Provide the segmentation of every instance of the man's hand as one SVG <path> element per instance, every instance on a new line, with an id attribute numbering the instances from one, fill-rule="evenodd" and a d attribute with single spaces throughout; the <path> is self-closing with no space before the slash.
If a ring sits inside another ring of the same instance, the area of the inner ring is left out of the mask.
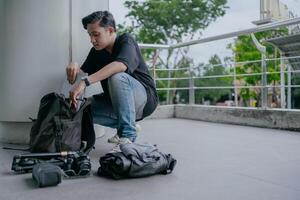
<path id="1" fill-rule="evenodd" d="M 71 101 L 71 105 L 76 108 L 77 108 L 77 98 L 84 90 L 86 86 L 84 82 L 85 81 L 80 81 L 78 85 L 75 87 L 74 88 L 71 92 L 70 90 L 70 94 L 69 96 Z"/>
<path id="2" fill-rule="evenodd" d="M 67 79 L 68 80 L 70 84 L 74 84 L 75 81 L 78 73 L 79 73 L 80 69 L 78 63 L 74 62 L 71 62 L 66 69 Z"/>

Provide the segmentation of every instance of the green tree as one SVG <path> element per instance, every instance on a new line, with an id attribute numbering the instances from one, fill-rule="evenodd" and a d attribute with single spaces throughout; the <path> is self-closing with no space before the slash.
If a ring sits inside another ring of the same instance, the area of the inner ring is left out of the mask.
<path id="1" fill-rule="evenodd" d="M 197 91 L 196 92 L 196 103 L 204 103 L 201 101 L 206 100 L 210 100 L 212 104 L 214 104 L 220 101 L 222 101 L 230 99 L 232 93 L 231 89 L 201 89 Z M 213 55 L 209 60 L 208 64 L 204 65 L 203 64 L 198 67 L 202 68 L 204 72 L 200 73 L 199 77 L 204 76 L 225 75 L 229 75 L 229 70 L 224 67 L 224 65 L 218 55 Z M 219 77 L 215 78 L 195 79 L 195 85 L 199 87 L 211 87 L 228 86 L 232 86 L 233 79 L 229 77 Z"/>
<path id="2" fill-rule="evenodd" d="M 261 53 L 257 49 L 255 45 L 252 40 L 250 35 L 237 36 L 238 37 L 233 44 L 228 45 L 228 48 L 232 49 L 234 53 L 236 62 L 253 61 L 258 59 L 258 62 L 244 64 L 236 66 L 236 74 L 261 73 Z M 254 98 L 257 102 L 258 107 L 261 105 L 261 101 L 260 97 L 261 93 L 261 89 L 259 88 L 252 89 L 246 88 L 241 88 L 239 94 L 239 96 L 243 99 L 244 105 L 249 106 L 249 100 Z M 261 75 L 260 75 L 246 76 L 239 76 L 236 78 L 247 86 L 261 86 Z M 287 35 L 287 29 L 280 29 L 280 30 L 261 32 L 254 35 L 259 41 L 263 41 L 265 39 L 273 37 L 279 34 L 282 35 Z M 266 54 L 267 58 L 278 58 L 279 54 L 275 47 L 265 41 L 263 44 L 266 48 Z M 280 71 L 280 62 L 276 61 L 267 61 L 267 72 L 276 72 Z M 279 74 L 267 74 L 267 84 L 274 84 L 281 79 Z M 275 88 L 272 92 L 276 93 Z"/>
<path id="3" fill-rule="evenodd" d="M 129 10 L 127 17 L 132 21 L 128 24 L 124 23 L 118 26 L 120 32 L 131 32 L 136 37 L 137 41 L 144 43 L 170 44 L 174 44 L 199 38 L 202 30 L 206 28 L 209 24 L 225 14 L 227 0 L 148 0 L 142 1 L 132 0 L 128 0 L 123 3 Z M 186 50 L 176 49 L 168 49 L 167 55 L 164 58 L 165 62 L 161 60 L 160 66 L 167 69 L 174 68 L 181 66 L 180 62 L 187 57 L 188 49 L 187 47 Z M 144 57 L 148 59 L 153 58 L 155 50 L 146 49 L 148 50 L 143 50 Z M 165 87 L 170 87 L 172 81 L 168 81 Z M 167 77 L 172 77 L 172 72 L 167 73 Z M 169 94 L 168 92 L 167 97 L 168 101 L 170 101 Z"/>
<path id="4" fill-rule="evenodd" d="M 189 71 L 190 70 L 185 70 L 188 68 L 192 66 L 194 66 L 193 60 L 189 57 L 181 57 L 181 58 L 177 63 L 177 67 L 175 68 L 180 70 L 164 71 L 156 71 L 156 77 L 163 78 L 167 78 L 169 77 L 174 78 L 186 78 L 190 76 Z M 181 80 L 183 79 L 167 81 L 165 80 L 160 80 L 156 81 L 157 87 L 160 88 L 168 88 L 166 87 L 175 88 L 185 88 L 189 86 L 189 80 L 187 79 Z M 176 96 L 176 93 L 180 98 L 180 102 L 188 102 L 189 98 L 187 90 L 172 90 L 171 92 L 172 96 L 172 97 L 173 104 Z M 167 95 L 166 91 L 160 91 L 158 92 L 160 99 L 161 102 L 166 102 L 167 100 Z M 159 65 L 155 67 L 162 69 L 166 69 L 163 66 Z"/>

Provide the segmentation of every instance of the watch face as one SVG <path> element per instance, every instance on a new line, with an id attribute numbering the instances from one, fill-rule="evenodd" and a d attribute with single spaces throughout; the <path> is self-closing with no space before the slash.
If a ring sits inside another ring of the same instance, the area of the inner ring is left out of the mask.
<path id="1" fill-rule="evenodd" d="M 84 80 L 86 86 L 89 86 L 90 84 L 89 79 L 88 81 L 88 77 L 86 77 L 82 80 Z"/>

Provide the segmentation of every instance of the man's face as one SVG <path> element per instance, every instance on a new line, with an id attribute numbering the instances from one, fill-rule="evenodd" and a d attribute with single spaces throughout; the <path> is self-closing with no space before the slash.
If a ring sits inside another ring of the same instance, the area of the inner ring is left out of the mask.
<path id="1" fill-rule="evenodd" d="M 101 50 L 105 48 L 109 45 L 111 41 L 111 37 L 112 33 L 111 28 L 104 28 L 99 26 L 99 22 L 94 22 L 96 23 L 88 24 L 87 27 L 87 31 L 90 37 L 90 40 L 93 46 L 96 50 Z"/>

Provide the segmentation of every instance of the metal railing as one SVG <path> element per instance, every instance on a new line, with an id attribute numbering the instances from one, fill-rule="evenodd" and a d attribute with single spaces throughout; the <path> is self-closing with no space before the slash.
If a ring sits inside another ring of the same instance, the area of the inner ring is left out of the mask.
<path id="1" fill-rule="evenodd" d="M 163 69 L 159 69 L 154 66 L 151 68 L 153 71 L 155 81 L 174 81 L 185 80 L 189 81 L 188 87 L 171 87 L 157 88 L 158 91 L 170 91 L 189 90 L 189 104 L 195 104 L 195 90 L 201 90 L 230 89 L 234 90 L 234 105 L 238 107 L 238 89 L 260 89 L 261 91 L 262 103 L 261 108 L 267 108 L 267 102 L 268 88 L 281 88 L 280 96 L 281 102 L 281 108 L 291 109 L 291 88 L 299 88 L 300 85 L 291 85 L 291 75 L 294 73 L 300 73 L 300 70 L 292 70 L 290 64 L 285 71 L 282 67 L 280 71 L 267 72 L 267 62 L 274 61 L 279 61 L 281 66 L 289 59 L 300 58 L 300 56 L 273 58 L 266 58 L 261 49 L 262 56 L 262 60 L 253 60 L 241 62 L 230 62 L 225 64 L 211 65 L 212 67 L 224 65 L 233 67 L 233 71 L 227 75 L 194 76 L 192 72 L 200 67 L 173 68 Z M 265 31 L 273 30 L 277 28 L 283 27 L 300 23 L 300 17 L 259 26 L 253 28 L 232 32 L 210 37 L 172 45 L 150 44 L 139 44 L 140 48 L 145 49 L 156 49 L 160 51 L 167 49 L 173 49 L 211 42 L 224 39 Z M 219 78 L 233 78 L 233 85 L 229 86 L 195 86 L 194 80 L 201 79 L 217 79 Z M 250 73 L 236 74 L 236 67 L 241 67 L 244 65 L 253 63 L 261 63 L 261 73 Z M 261 76 L 261 85 L 237 85 L 236 81 L 242 77 L 246 77 L 249 76 Z M 186 77 L 172 77 L 164 78 L 156 77 L 156 74 L 161 71 L 166 71 L 169 73 L 180 71 L 186 71 Z M 281 80 L 279 85 L 267 85 L 267 76 L 272 74 L 280 74 Z M 287 89 L 287 102 L 286 100 L 285 89 Z M 287 76 L 287 84 L 285 84 L 285 76 Z"/>

